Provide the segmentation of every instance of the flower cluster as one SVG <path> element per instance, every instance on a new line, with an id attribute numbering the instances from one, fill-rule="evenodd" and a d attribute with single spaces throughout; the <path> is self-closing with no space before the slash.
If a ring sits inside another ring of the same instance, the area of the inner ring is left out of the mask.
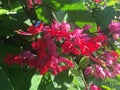
<path id="1" fill-rule="evenodd" d="M 85 75 L 89 75 L 89 74 L 93 75 L 97 78 L 106 79 L 104 78 L 110 77 L 108 78 L 113 78 L 117 75 L 120 74 L 120 65 L 118 61 L 118 58 L 119 56 L 116 52 L 112 51 L 104 51 L 106 52 L 102 52 L 104 53 L 100 55 L 96 58 L 99 60 L 104 64 L 99 65 L 101 64 L 93 64 L 90 66 L 86 67 L 85 74 Z"/>
<path id="2" fill-rule="evenodd" d="M 94 84 L 91 84 L 90 86 L 90 90 L 101 90 L 101 88 Z"/>
<path id="3" fill-rule="evenodd" d="M 72 55 L 76 56 L 80 55 L 88 57 L 95 63 L 90 66 L 86 67 L 85 71 L 85 75 L 94 75 L 97 79 L 99 76 L 102 80 L 103 79 L 107 77 L 114 77 L 118 74 L 120 74 L 120 64 L 118 63 L 118 59 L 119 55 L 116 52 L 112 51 L 106 51 L 104 50 L 101 55 L 97 55 L 97 52 L 96 55 L 98 56 L 94 57 L 93 55 L 98 49 L 103 48 L 107 46 L 108 39 L 107 36 L 101 33 L 97 33 L 97 35 L 91 37 L 87 34 L 83 32 L 87 30 L 88 30 L 92 27 L 90 25 L 86 25 L 82 28 L 76 28 L 72 30 L 70 24 L 65 22 L 59 23 L 55 20 L 54 20 L 52 24 L 49 26 L 46 25 L 46 26 L 42 23 L 38 22 L 34 25 L 29 26 L 27 30 L 27 32 L 21 30 L 15 31 L 19 34 L 28 36 L 31 35 L 36 36 L 34 35 L 40 34 L 41 36 L 41 38 L 35 38 L 38 40 L 33 41 L 31 45 L 34 50 L 36 53 L 33 54 L 29 51 L 25 51 L 23 52 L 19 55 L 7 55 L 5 62 L 6 62 L 10 65 L 14 63 L 16 63 L 22 65 L 27 65 L 32 68 L 34 67 L 37 68 L 42 75 L 46 73 L 48 71 L 52 72 L 53 75 L 55 75 L 69 68 L 70 67 L 74 67 L 74 66 L 73 62 L 65 57 L 67 53 L 72 59 Z M 115 28 L 110 25 L 108 26 L 111 27 L 112 30 Z"/>
<path id="4" fill-rule="evenodd" d="M 109 25 L 108 28 L 109 28 L 111 33 L 113 34 L 113 38 L 116 40 L 118 40 L 120 37 L 120 22 L 116 22 L 112 21 Z"/>
<path id="5" fill-rule="evenodd" d="M 26 1 L 28 8 L 33 8 L 34 6 L 34 5 L 38 4 L 36 5 L 41 5 L 42 4 L 42 0 L 26 0 Z"/>

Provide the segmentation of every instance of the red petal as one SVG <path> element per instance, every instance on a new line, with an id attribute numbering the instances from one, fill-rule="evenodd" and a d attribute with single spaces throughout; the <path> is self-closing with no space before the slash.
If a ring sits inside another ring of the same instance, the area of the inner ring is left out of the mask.
<path id="1" fill-rule="evenodd" d="M 33 34 L 26 32 L 25 32 L 21 30 L 17 31 L 14 32 L 17 32 L 19 34 L 29 36 Z"/>

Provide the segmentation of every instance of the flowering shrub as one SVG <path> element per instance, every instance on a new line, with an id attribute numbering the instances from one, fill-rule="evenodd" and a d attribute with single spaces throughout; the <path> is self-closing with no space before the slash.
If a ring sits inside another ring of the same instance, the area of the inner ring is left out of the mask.
<path id="1" fill-rule="evenodd" d="M 1 39 L 0 44 L 0 56 L 1 60 L 0 63 L 1 67 L 0 71 L 1 73 L 0 78 L 2 78 L 0 85 L 0 88 L 3 90 L 39 90 L 54 90 L 58 89 L 63 90 L 119 90 L 120 86 L 120 64 L 119 60 L 120 56 L 120 23 L 120 12 L 119 1 L 109 0 L 85 0 L 81 1 L 77 0 L 14 0 L 14 2 L 11 0 L 2 0 L 0 6 L 1 7 L 0 11 L 0 23 L 1 27 L 0 38 Z"/>

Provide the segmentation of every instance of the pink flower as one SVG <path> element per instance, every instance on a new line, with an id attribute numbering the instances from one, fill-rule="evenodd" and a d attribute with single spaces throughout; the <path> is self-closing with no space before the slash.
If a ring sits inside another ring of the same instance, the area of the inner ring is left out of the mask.
<path id="1" fill-rule="evenodd" d="M 109 25 L 108 28 L 109 28 L 111 33 L 113 34 L 113 38 L 116 40 L 118 40 L 120 36 L 120 22 L 116 22 L 112 21 Z"/>
<path id="2" fill-rule="evenodd" d="M 33 8 L 33 0 L 26 0 L 26 1 L 28 8 Z"/>
<path id="3" fill-rule="evenodd" d="M 103 79 L 107 76 L 106 75 L 103 68 L 99 65 L 95 65 L 94 70 L 95 68 L 94 75 L 97 79 L 99 76 L 102 80 Z"/>
<path id="4" fill-rule="evenodd" d="M 85 75 L 93 75 L 97 78 L 106 79 L 104 78 L 110 77 L 108 78 L 113 78 L 117 75 L 120 74 L 120 65 L 118 61 L 119 56 L 116 52 L 112 51 L 107 51 L 103 52 L 100 56 L 97 57 L 99 58 L 95 58 L 89 55 L 90 58 L 99 64 L 94 64 L 90 66 L 86 67 L 85 71 Z M 99 63 L 97 62 L 99 62 L 101 63 Z"/>
<path id="5" fill-rule="evenodd" d="M 55 19 L 51 25 L 51 27 L 50 27 L 46 30 L 45 31 L 50 33 L 52 37 L 58 38 L 56 39 L 59 41 L 63 38 L 67 37 L 68 36 L 68 32 L 70 28 L 70 25 L 69 24 L 64 22 L 60 23 L 58 23 Z"/>
<path id="6" fill-rule="evenodd" d="M 51 28 L 55 30 L 66 32 L 68 32 L 69 31 L 71 27 L 70 24 L 64 22 L 60 23 L 59 23 L 55 20 L 54 19 L 52 25 L 51 23 Z"/>
<path id="7" fill-rule="evenodd" d="M 104 54 L 103 54 L 105 58 L 106 63 L 109 67 L 110 66 L 117 62 L 118 60 L 119 55 L 115 52 L 114 51 L 106 52 L 108 51 L 104 52 Z"/>
<path id="8" fill-rule="evenodd" d="M 85 75 L 88 75 L 93 73 L 93 70 L 91 66 L 87 66 L 89 67 L 86 67 L 85 72 L 84 70 Z"/>
<path id="9" fill-rule="evenodd" d="M 34 3 L 37 4 L 42 4 L 42 0 L 34 0 Z"/>
<path id="10" fill-rule="evenodd" d="M 83 29 L 78 28 L 74 30 L 69 33 L 70 40 L 71 39 L 78 38 L 88 40 L 86 39 L 90 39 L 89 38 L 87 34 L 83 34 L 84 29 Z"/>
<path id="11" fill-rule="evenodd" d="M 94 84 L 91 84 L 90 86 L 90 90 L 101 90 L 101 88 Z"/>
<path id="12" fill-rule="evenodd" d="M 119 74 L 120 74 L 120 64 L 118 63 L 113 66 L 114 70 L 113 68 L 113 73 L 114 77 Z"/>
<path id="13" fill-rule="evenodd" d="M 33 8 L 34 4 L 42 5 L 40 4 L 42 4 L 42 0 L 26 0 L 26 1 L 28 8 Z"/>
<path id="14" fill-rule="evenodd" d="M 71 27 L 70 24 L 63 22 L 62 22 L 59 28 L 63 31 L 69 32 L 67 31 L 69 31 Z"/>
<path id="15" fill-rule="evenodd" d="M 113 77 L 114 77 L 112 72 L 108 71 L 110 70 L 105 69 L 104 71 L 106 75 L 106 77 L 112 78 Z"/>
<path id="16" fill-rule="evenodd" d="M 82 28 L 77 28 L 69 33 L 69 37 L 68 35 L 67 40 L 75 39 L 78 38 L 82 39 L 87 40 L 89 39 L 88 35 L 83 33 L 83 31 L 90 29 L 91 26 L 90 25 L 86 25 Z"/>

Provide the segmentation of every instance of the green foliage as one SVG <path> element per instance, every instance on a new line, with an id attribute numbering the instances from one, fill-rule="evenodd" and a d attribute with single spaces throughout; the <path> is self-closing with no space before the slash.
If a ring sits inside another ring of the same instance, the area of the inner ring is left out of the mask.
<path id="1" fill-rule="evenodd" d="M 3 90 L 13 90 L 13 88 L 10 82 L 8 77 L 7 77 L 5 72 L 1 66 L 0 69 L 0 81 L 1 79 L 0 84 L 0 88 Z"/>
<path id="2" fill-rule="evenodd" d="M 42 77 L 43 76 L 39 75 L 39 73 L 37 73 L 33 75 L 31 81 L 31 85 L 29 90 L 38 90 L 39 85 L 41 81 Z"/>
<path id="3" fill-rule="evenodd" d="M 31 80 L 33 73 L 34 75 L 34 70 L 24 68 L 22 69 L 15 69 L 5 68 L 5 71 L 7 75 L 10 80 L 11 84 L 14 89 L 15 90 L 22 90 L 20 89 L 25 90 L 29 90 L 29 89 L 31 85 Z"/>
<path id="4" fill-rule="evenodd" d="M 46 1 L 43 5 L 42 7 L 37 10 L 36 10 L 38 18 L 43 21 L 47 23 L 51 23 L 50 22 L 53 17 L 52 18 L 52 14 L 55 15 L 56 15 L 57 18 L 61 23 L 62 19 L 61 21 L 62 17 L 64 17 L 66 13 L 68 16 L 67 20 L 70 22 L 71 22 L 77 25 L 77 26 L 82 28 L 84 25 L 89 24 L 92 26 L 91 30 L 89 31 L 94 32 L 95 32 L 97 28 L 96 25 L 94 18 L 92 16 L 89 11 L 88 12 L 85 6 L 81 1 L 77 0 L 68 0 L 70 1 L 64 0 L 65 1 L 61 0 L 62 1 L 58 0 L 57 1 L 55 0 L 48 0 L 50 1 Z"/>
<path id="5" fill-rule="evenodd" d="M 101 25 L 102 29 L 106 29 L 107 28 L 109 23 L 111 22 L 114 17 L 116 13 L 114 8 L 111 6 L 109 6 L 103 9 L 103 10 L 98 12 L 95 17 L 96 18 L 96 22 L 100 27 Z"/>

